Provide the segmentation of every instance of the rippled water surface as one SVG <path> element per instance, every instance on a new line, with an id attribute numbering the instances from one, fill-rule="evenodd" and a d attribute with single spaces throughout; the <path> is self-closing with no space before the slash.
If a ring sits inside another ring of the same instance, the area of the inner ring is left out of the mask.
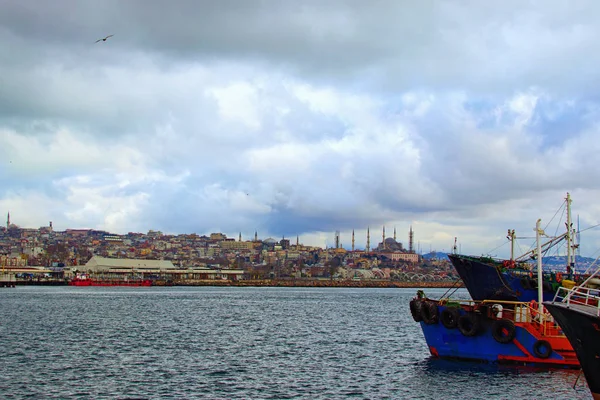
<path id="1" fill-rule="evenodd" d="M 22 287 L 0 291 L 0 398 L 161 398 L 260 399 L 315 398 L 484 399 L 591 399 L 582 375 L 575 389 L 572 389 L 579 372 L 502 368 L 463 362 L 431 360 L 420 327 L 411 319 L 408 303 L 415 289 L 273 288 L 200 287 L 196 288 L 111 288 Z M 444 291 L 429 290 L 433 298 Z"/>

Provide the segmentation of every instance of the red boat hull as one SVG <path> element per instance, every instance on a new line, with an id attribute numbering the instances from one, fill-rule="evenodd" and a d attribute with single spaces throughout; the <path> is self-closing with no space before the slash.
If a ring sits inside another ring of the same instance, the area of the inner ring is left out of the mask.
<path id="1" fill-rule="evenodd" d="M 147 287 L 152 286 L 152 281 L 150 280 L 129 281 L 119 280 L 109 280 L 87 279 L 81 279 L 75 278 L 70 281 L 68 285 L 75 286 L 114 286 L 137 287 Z"/>

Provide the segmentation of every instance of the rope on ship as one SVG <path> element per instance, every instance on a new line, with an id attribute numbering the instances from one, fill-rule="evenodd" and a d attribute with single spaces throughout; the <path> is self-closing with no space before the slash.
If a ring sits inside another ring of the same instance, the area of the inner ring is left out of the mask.
<path id="1" fill-rule="evenodd" d="M 461 277 L 454 282 L 453 283 L 451 287 L 440 297 L 442 298 L 448 298 L 452 296 L 460 287 Z M 456 284 L 456 288 L 455 286 Z"/>
<path id="2" fill-rule="evenodd" d="M 533 288 L 529 278 L 526 276 L 520 278 L 520 283 L 523 289 L 526 290 L 531 290 L 535 288 Z"/>
<path id="3" fill-rule="evenodd" d="M 579 379 L 582 373 L 581 369 L 577 377 L 573 386 L 573 389 L 575 389 Z"/>
<path id="4" fill-rule="evenodd" d="M 507 289 L 509 293 L 516 295 L 516 293 L 511 287 L 507 286 L 506 281 L 505 283 L 503 276 L 502 278 L 501 271 L 498 269 L 500 268 L 494 268 L 503 286 Z"/>

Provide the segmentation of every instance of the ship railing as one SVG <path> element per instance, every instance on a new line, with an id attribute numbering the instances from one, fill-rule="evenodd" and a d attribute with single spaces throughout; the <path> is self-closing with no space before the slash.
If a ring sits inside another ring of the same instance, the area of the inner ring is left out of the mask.
<path id="1" fill-rule="evenodd" d="M 488 300 L 478 301 L 463 299 L 454 299 L 445 298 L 437 300 L 428 299 L 439 302 L 440 305 L 455 304 L 471 308 L 475 308 L 479 305 L 484 305 L 489 306 L 492 310 L 496 309 L 497 311 L 491 313 L 495 318 L 502 319 L 509 319 L 516 323 L 526 323 L 533 324 L 539 332 L 545 336 L 550 336 L 563 337 L 562 331 L 555 321 L 550 313 L 546 312 L 539 313 L 538 304 L 534 302 L 523 302 L 503 300 Z"/>
<path id="2" fill-rule="evenodd" d="M 553 300 L 554 303 L 559 302 L 565 303 L 567 306 L 574 305 L 584 306 L 592 308 L 595 308 L 595 312 L 597 316 L 600 316 L 600 291 L 595 288 L 580 286 L 576 286 L 570 289 L 561 286 L 557 291 Z"/>
<path id="3" fill-rule="evenodd" d="M 496 304 L 503 306 L 502 318 L 506 318 L 511 320 L 516 323 L 526 323 L 533 324 L 540 333 L 547 337 L 563 337 L 562 331 L 550 313 L 546 312 L 539 313 L 538 304 L 534 302 L 500 301 L 492 300 L 484 300 L 480 303 L 492 306 Z"/>

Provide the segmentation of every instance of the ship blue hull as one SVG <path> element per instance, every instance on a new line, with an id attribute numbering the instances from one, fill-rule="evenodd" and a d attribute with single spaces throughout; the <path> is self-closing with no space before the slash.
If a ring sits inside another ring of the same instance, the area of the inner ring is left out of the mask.
<path id="1" fill-rule="evenodd" d="M 500 263 L 490 262 L 484 262 L 479 260 L 475 257 L 468 257 L 453 254 L 448 256 L 473 300 L 498 300 L 528 302 L 532 300 L 538 301 L 537 283 L 530 277 L 528 272 L 524 271 L 503 271 Z M 544 282 L 543 301 L 552 301 L 556 290 L 550 282 Z"/>
<path id="2" fill-rule="evenodd" d="M 564 359 L 555 352 L 546 361 L 533 362 L 521 359 L 529 356 L 517 346 L 517 342 L 532 354 L 534 343 L 538 340 L 523 328 L 517 327 L 514 342 L 507 344 L 498 343 L 490 334 L 490 326 L 485 327 L 485 331 L 474 337 L 468 337 L 461 334 L 458 329 L 447 329 L 442 324 L 430 325 L 420 322 L 423 334 L 433 356 L 443 358 L 502 364 L 523 364 L 536 365 L 545 364 L 549 365 L 554 364 L 548 360 L 559 362 Z"/>
<path id="3" fill-rule="evenodd" d="M 504 318 L 486 316 L 485 311 L 477 311 L 472 307 L 451 307 L 460 323 L 450 326 L 442 314 L 447 307 L 434 300 L 425 300 L 413 299 L 417 304 L 411 304 L 411 311 L 414 319 L 419 321 L 424 336 L 432 356 L 447 359 L 455 359 L 497 364 L 506 364 L 561 368 L 578 368 L 579 364 L 574 351 L 567 338 L 559 335 L 558 330 L 549 336 L 542 335 L 538 324 L 531 322 L 515 322 L 506 318 L 515 312 L 507 309 L 503 311 Z M 478 328 L 471 330 L 459 321 L 468 316 L 476 316 Z M 426 303 L 433 304 L 433 311 L 427 313 L 431 318 L 421 316 Z M 498 329 L 499 322 L 510 325 L 505 328 Z M 513 330 L 510 338 L 497 336 L 508 336 L 509 330 Z M 486 308 L 493 307 L 489 303 Z M 500 330 L 505 333 L 499 335 Z"/>

